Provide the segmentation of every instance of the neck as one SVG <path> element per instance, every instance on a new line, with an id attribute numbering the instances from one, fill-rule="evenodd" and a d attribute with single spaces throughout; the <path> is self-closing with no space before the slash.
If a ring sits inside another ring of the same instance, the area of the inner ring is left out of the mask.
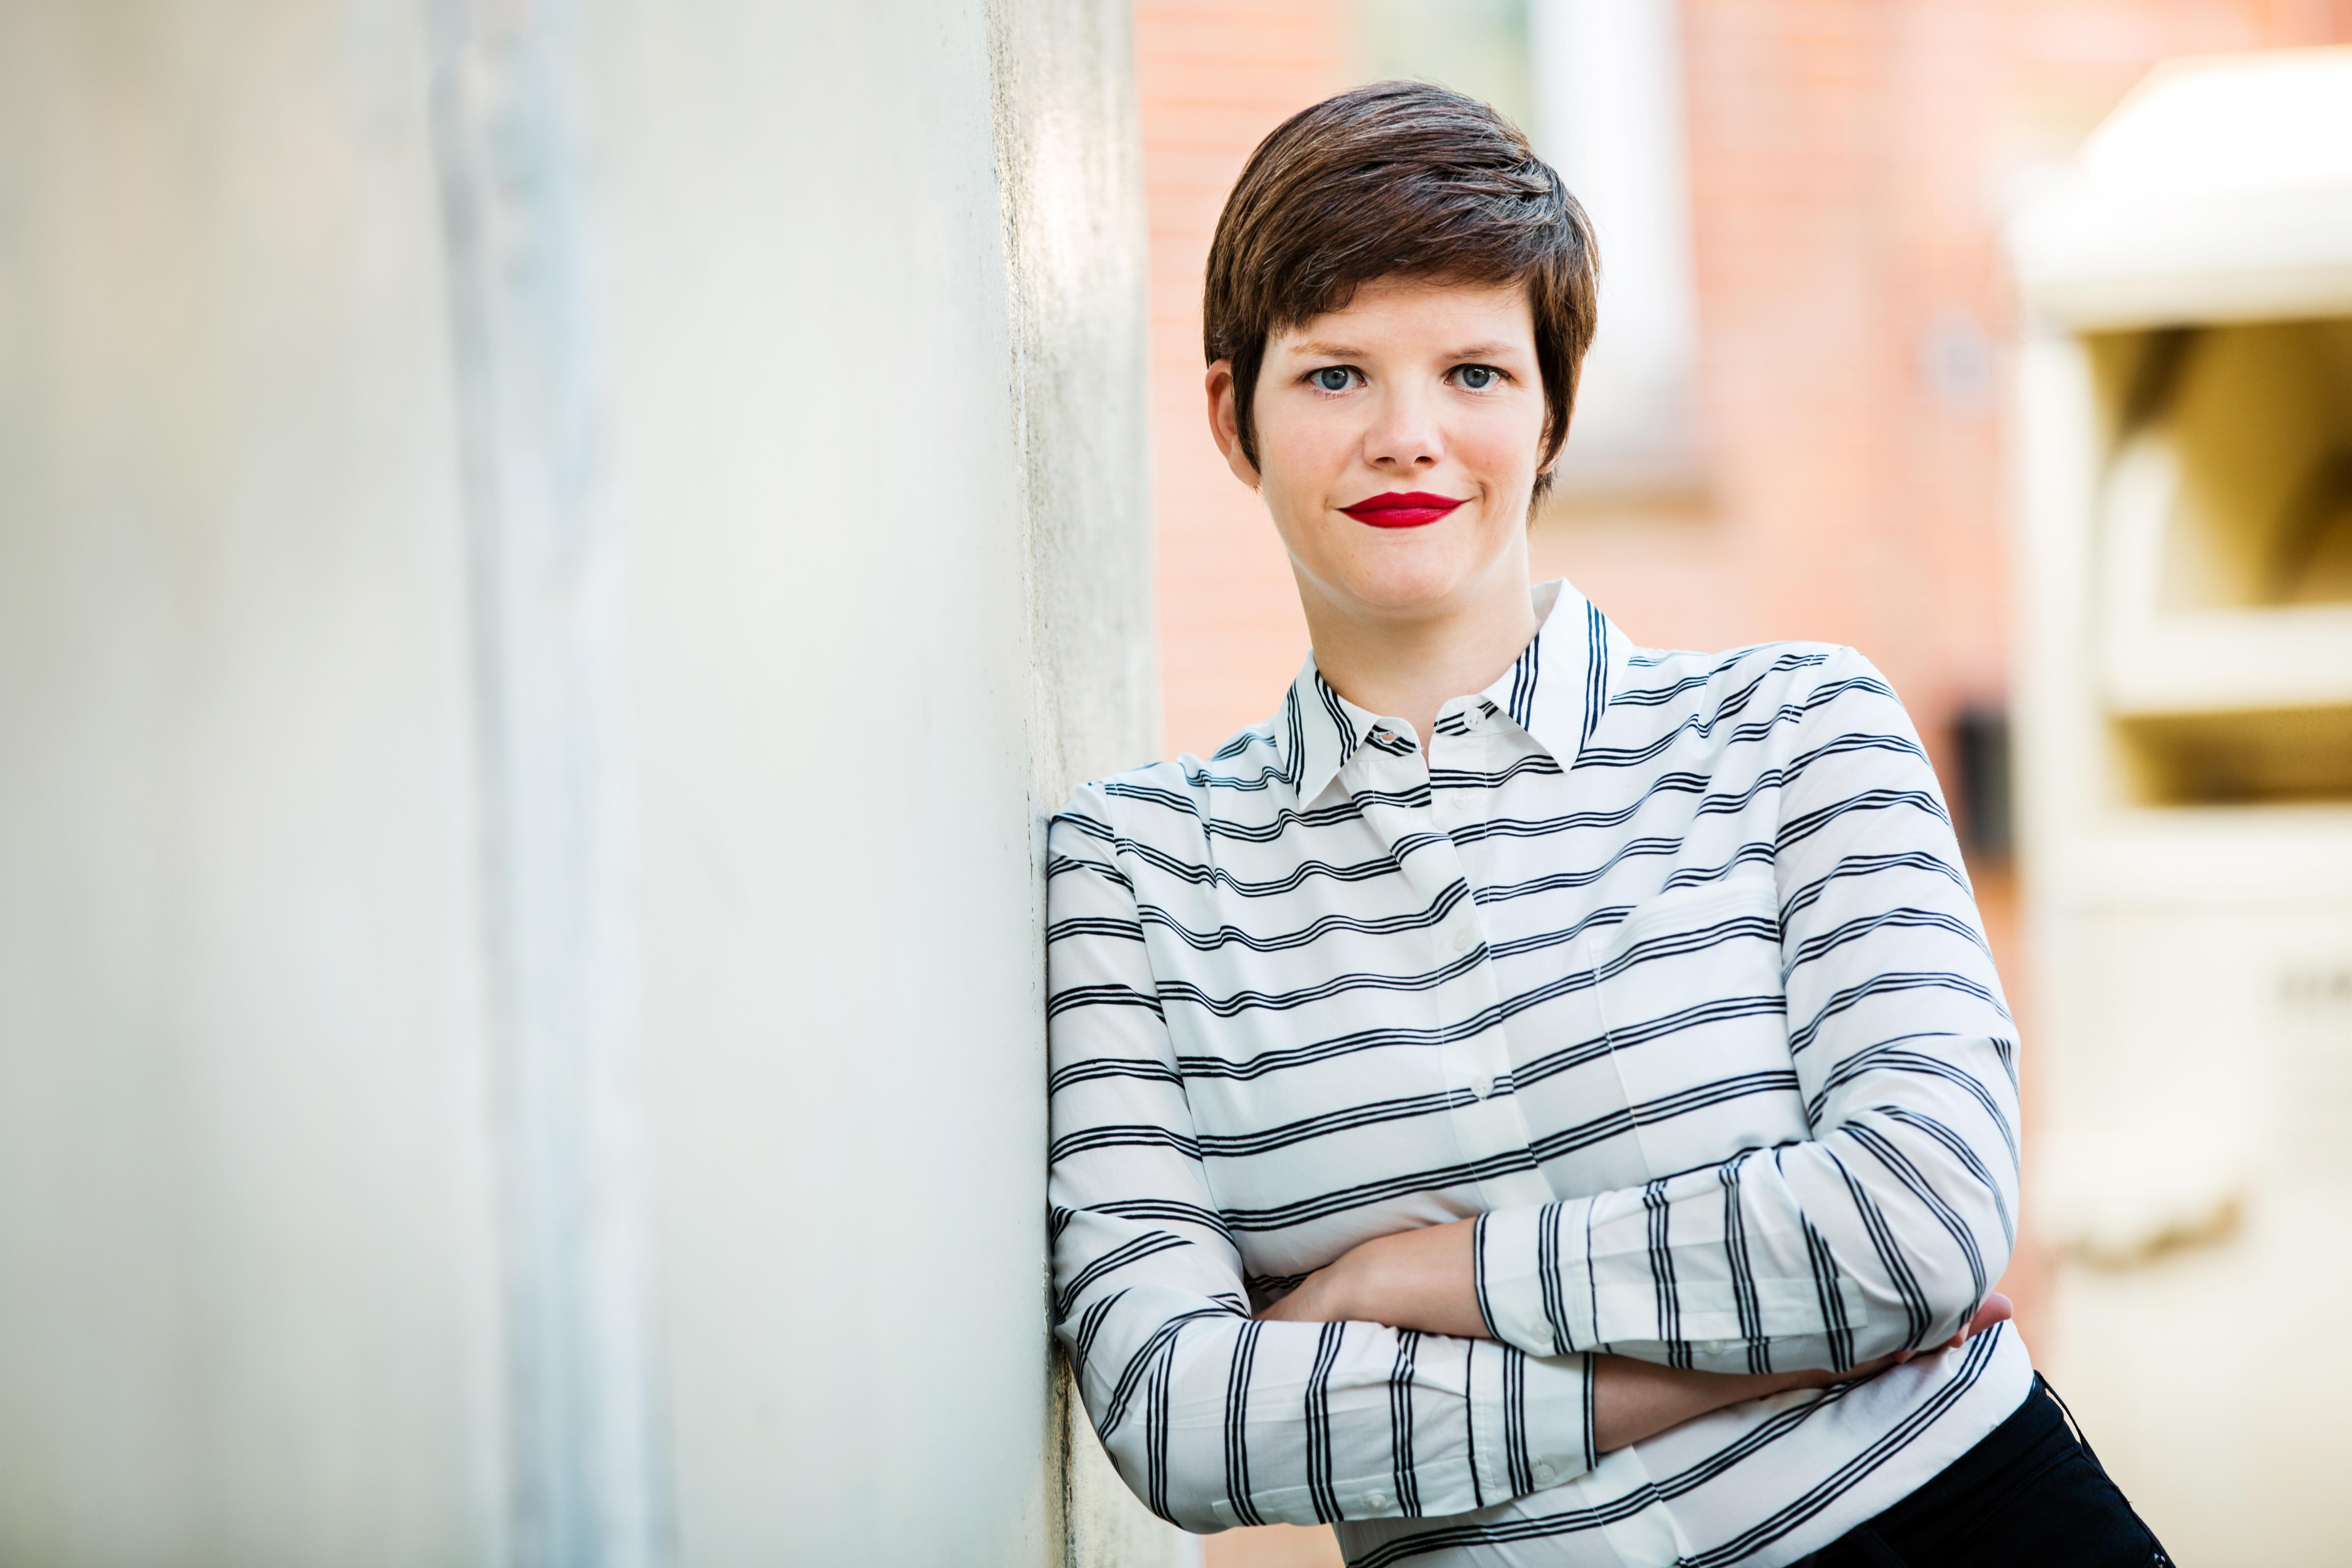
<path id="1" fill-rule="evenodd" d="M 1534 637 L 1538 626 L 1524 562 L 1515 562 L 1488 584 L 1482 584 L 1453 604 L 1410 613 L 1383 612 L 1341 603 L 1302 578 L 1300 587 L 1318 668 L 1333 689 L 1360 707 L 1409 722 L 1426 752 L 1438 712 L 1450 699 L 1484 689 L 1505 673 Z"/>

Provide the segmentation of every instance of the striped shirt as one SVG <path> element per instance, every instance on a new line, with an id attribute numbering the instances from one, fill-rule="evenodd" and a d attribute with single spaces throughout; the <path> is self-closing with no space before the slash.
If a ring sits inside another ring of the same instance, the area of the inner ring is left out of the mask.
<path id="1" fill-rule="evenodd" d="M 1155 1512 L 1195 1531 L 1266 1521 L 1334 1521 L 1350 1564 L 1780 1563 L 1816 1549 L 1931 1478 L 2020 1405 L 2032 1373 L 2009 1327 L 1853 1384 L 1736 1405 L 1608 1455 L 1595 1453 L 1588 1352 L 1723 1372 L 1838 1367 L 1949 1338 L 1995 1283 L 2012 1245 L 2017 1193 L 2016 1043 L 1939 791 L 1907 717 L 1885 679 L 1848 648 L 1778 643 L 1717 656 L 1639 649 L 1566 584 L 1537 589 L 1542 631 L 1502 679 L 1441 710 L 1425 759 L 1411 727 L 1344 700 L 1308 662 L 1272 721 L 1239 733 L 1206 763 L 1187 755 L 1085 787 L 1050 826 L 1049 912 L 1054 1312 L 1097 1429 L 1127 1480 Z M 1485 1339 L 1465 1341 L 1369 1323 L 1257 1322 L 1249 1314 L 1360 1241 L 1408 1227 L 1474 1216 Z"/>

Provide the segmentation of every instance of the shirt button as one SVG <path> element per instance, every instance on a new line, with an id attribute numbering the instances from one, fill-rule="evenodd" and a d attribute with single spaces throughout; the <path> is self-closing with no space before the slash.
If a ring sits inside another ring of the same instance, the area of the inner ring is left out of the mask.
<path id="1" fill-rule="evenodd" d="M 1496 1079 L 1482 1076 L 1474 1082 L 1472 1087 L 1481 1100 L 1491 1099 L 1496 1088 Z"/>
<path id="2" fill-rule="evenodd" d="M 1541 1486 L 1550 1486 L 1557 1478 L 1557 1473 L 1553 1467 L 1548 1463 L 1538 1463 L 1533 1468 L 1532 1475 L 1537 1483 Z"/>
<path id="3" fill-rule="evenodd" d="M 1475 931 L 1465 926 L 1455 932 L 1453 939 L 1453 946 L 1456 952 L 1466 952 L 1477 946 L 1479 939 Z"/>
<path id="4" fill-rule="evenodd" d="M 1372 1490 L 1364 1494 L 1362 1500 L 1367 1507 L 1376 1510 L 1385 1508 L 1389 1501 L 1387 1494 L 1380 1490 Z"/>

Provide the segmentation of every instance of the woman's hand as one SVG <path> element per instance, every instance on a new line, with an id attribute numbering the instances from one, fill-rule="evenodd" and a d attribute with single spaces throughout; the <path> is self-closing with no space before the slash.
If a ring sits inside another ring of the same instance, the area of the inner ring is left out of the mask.
<path id="1" fill-rule="evenodd" d="M 1822 1388 L 1867 1378 L 1921 1353 L 1903 1351 L 1843 1370 L 1814 1369 L 1756 1375 L 1714 1373 L 1669 1368 L 1627 1357 L 1605 1354 L 1595 1356 L 1594 1425 L 1596 1445 L 1602 1453 L 1640 1441 L 1697 1416 L 1737 1404 L 1795 1390 Z M 2011 1300 L 1997 1292 L 1990 1294 L 1968 1324 L 1937 1350 L 1958 1348 L 1969 1338 L 2012 1317 Z"/>
<path id="2" fill-rule="evenodd" d="M 1297 1289 L 1256 1314 L 1267 1321 L 1361 1321 L 1464 1338 L 1491 1338 L 1477 1302 L 1475 1286 L 1475 1219 L 1402 1231 L 1368 1240 L 1307 1277 Z"/>
<path id="3" fill-rule="evenodd" d="M 1906 1362 L 1916 1354 L 1958 1348 L 1969 1339 L 2000 1322 L 2011 1321 L 2013 1315 L 2013 1303 L 2004 1295 L 1997 1291 L 1989 1294 L 1967 1325 L 1943 1344 L 1928 1352 L 1899 1352 L 1890 1359 L 1896 1363 Z"/>
<path id="4" fill-rule="evenodd" d="M 1993 1291 L 1979 1307 L 1969 1322 L 1945 1342 L 1924 1352 L 1904 1351 L 1883 1356 L 1840 1372 L 1827 1369 L 1805 1369 L 1784 1373 L 1766 1374 L 1767 1381 L 1775 1384 L 1763 1393 L 1830 1386 L 1839 1383 L 1857 1381 L 1922 1354 L 1958 1348 L 1969 1338 L 2013 1317 L 2013 1304 L 2008 1297 Z"/>

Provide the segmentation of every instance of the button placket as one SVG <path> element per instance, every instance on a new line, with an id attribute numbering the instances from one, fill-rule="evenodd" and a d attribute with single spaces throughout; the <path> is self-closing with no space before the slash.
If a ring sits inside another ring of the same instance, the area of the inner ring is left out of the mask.
<path id="1" fill-rule="evenodd" d="M 1529 1132 L 1515 1096 L 1496 1094 L 1496 1084 L 1510 1069 L 1504 1027 L 1494 1024 L 1469 1039 L 1449 1039 L 1444 1047 L 1445 1078 L 1449 1089 L 1468 1092 L 1452 1113 L 1457 1142 L 1465 1159 L 1475 1163 L 1530 1148 Z M 1428 860 L 1432 893 L 1453 890 L 1456 903 L 1433 934 L 1433 957 L 1445 963 L 1483 947 L 1486 935 L 1459 847 L 1449 837 L 1415 854 L 1415 860 Z M 1494 962 L 1486 955 L 1440 993 L 1455 1004 L 1445 1022 L 1458 1024 L 1495 1009 L 1501 1000 Z M 1489 1209 L 1549 1200 L 1552 1194 L 1539 1173 L 1530 1169 L 1493 1173 L 1480 1182 L 1481 1199 Z M 1450 737 L 1441 733 L 1433 738 L 1431 765 L 1454 766 L 1457 752 L 1473 753 L 1460 761 L 1475 766 L 1485 747 L 1485 736 Z M 1443 818 L 1455 816 L 1459 803 L 1450 802 Z M 1442 830 L 1449 824 L 1433 814 L 1432 821 Z"/>

